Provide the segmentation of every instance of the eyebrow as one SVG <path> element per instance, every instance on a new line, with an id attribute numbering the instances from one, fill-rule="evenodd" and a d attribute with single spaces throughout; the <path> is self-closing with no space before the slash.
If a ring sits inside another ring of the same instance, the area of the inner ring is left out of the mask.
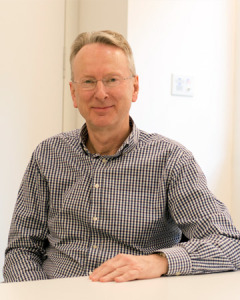
<path id="1" fill-rule="evenodd" d="M 112 73 L 108 73 L 102 77 L 113 76 L 123 76 L 121 73 L 117 72 L 110 72 Z M 81 78 L 94 78 L 95 80 L 95 77 L 91 75 L 82 75 Z"/>

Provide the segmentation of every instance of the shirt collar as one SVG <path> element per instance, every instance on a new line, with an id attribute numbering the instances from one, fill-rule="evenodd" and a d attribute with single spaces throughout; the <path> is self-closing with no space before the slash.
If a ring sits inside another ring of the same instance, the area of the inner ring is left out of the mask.
<path id="1" fill-rule="evenodd" d="M 133 150 L 137 144 L 139 139 L 139 130 L 131 117 L 130 116 L 129 121 L 130 127 L 132 128 L 131 132 L 127 138 L 123 143 L 117 152 L 112 156 L 109 157 L 117 157 L 121 155 L 123 155 Z M 86 143 L 88 138 L 88 134 L 87 127 L 86 123 L 82 126 L 80 134 L 80 142 L 85 153 L 89 155 L 92 155 L 88 150 L 86 146 Z M 92 156 L 96 156 L 95 157 L 99 156 L 99 154 L 96 154 Z"/>

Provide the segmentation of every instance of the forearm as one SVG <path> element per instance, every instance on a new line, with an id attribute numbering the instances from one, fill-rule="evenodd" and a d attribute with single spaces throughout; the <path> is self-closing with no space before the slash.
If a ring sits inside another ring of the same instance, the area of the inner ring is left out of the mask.
<path id="1" fill-rule="evenodd" d="M 220 272 L 240 269 L 240 233 L 233 224 L 230 216 L 224 204 L 217 200 L 213 194 L 208 189 L 205 176 L 194 160 L 190 157 L 186 156 L 182 156 L 173 172 L 169 186 L 169 208 L 175 222 L 189 240 L 187 243 L 181 243 L 170 249 L 162 249 L 169 261 L 169 268 L 168 275 L 179 273 L 184 274 L 192 274 Z"/>
<path id="2" fill-rule="evenodd" d="M 4 278 L 5 282 L 46 279 L 47 278 L 42 269 L 42 265 L 45 255 L 45 244 L 47 237 L 48 195 L 48 189 L 47 184 L 43 177 L 33 156 L 23 178 L 14 212 L 11 225 L 6 253 L 4 268 Z"/>
<path id="3" fill-rule="evenodd" d="M 4 282 L 15 282 L 26 281 L 39 280 L 48 279 L 42 268 L 42 262 L 40 258 L 35 254 L 29 251 L 20 249 L 14 249 L 7 252 L 5 260 L 4 268 L 3 270 Z"/>
<path id="4" fill-rule="evenodd" d="M 171 248 L 166 249 L 162 249 L 166 256 L 168 260 L 168 271 L 167 275 L 178 275 L 193 274 L 208 273 L 228 271 L 232 271 L 240 269 L 240 245 L 239 240 L 222 236 L 213 235 L 207 238 L 199 239 L 193 239 L 188 242 L 181 244 Z"/>

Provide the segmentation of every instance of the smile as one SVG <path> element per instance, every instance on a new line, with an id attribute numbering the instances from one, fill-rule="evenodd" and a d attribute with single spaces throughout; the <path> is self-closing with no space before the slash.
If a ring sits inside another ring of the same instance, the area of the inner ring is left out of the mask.
<path id="1" fill-rule="evenodd" d="M 104 107 L 93 107 L 94 110 L 103 111 L 105 111 L 113 107 L 114 106 L 106 106 Z"/>

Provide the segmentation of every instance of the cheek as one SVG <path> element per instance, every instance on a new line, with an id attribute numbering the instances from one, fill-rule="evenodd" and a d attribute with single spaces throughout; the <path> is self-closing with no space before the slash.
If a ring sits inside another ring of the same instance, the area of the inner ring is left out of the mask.
<path id="1" fill-rule="evenodd" d="M 75 99 L 75 103 L 78 108 L 84 107 L 88 103 L 90 102 L 90 98 L 91 98 L 89 94 L 90 93 L 84 93 L 80 92 L 82 93 L 77 92 L 76 95 Z"/>
<path id="2" fill-rule="evenodd" d="M 91 113 L 91 105 L 94 101 L 92 100 L 93 98 L 92 94 L 86 93 L 80 93 L 82 94 L 78 94 L 77 99 L 77 108 L 79 112 L 83 117 L 84 119 L 88 119 L 88 118 Z"/>

